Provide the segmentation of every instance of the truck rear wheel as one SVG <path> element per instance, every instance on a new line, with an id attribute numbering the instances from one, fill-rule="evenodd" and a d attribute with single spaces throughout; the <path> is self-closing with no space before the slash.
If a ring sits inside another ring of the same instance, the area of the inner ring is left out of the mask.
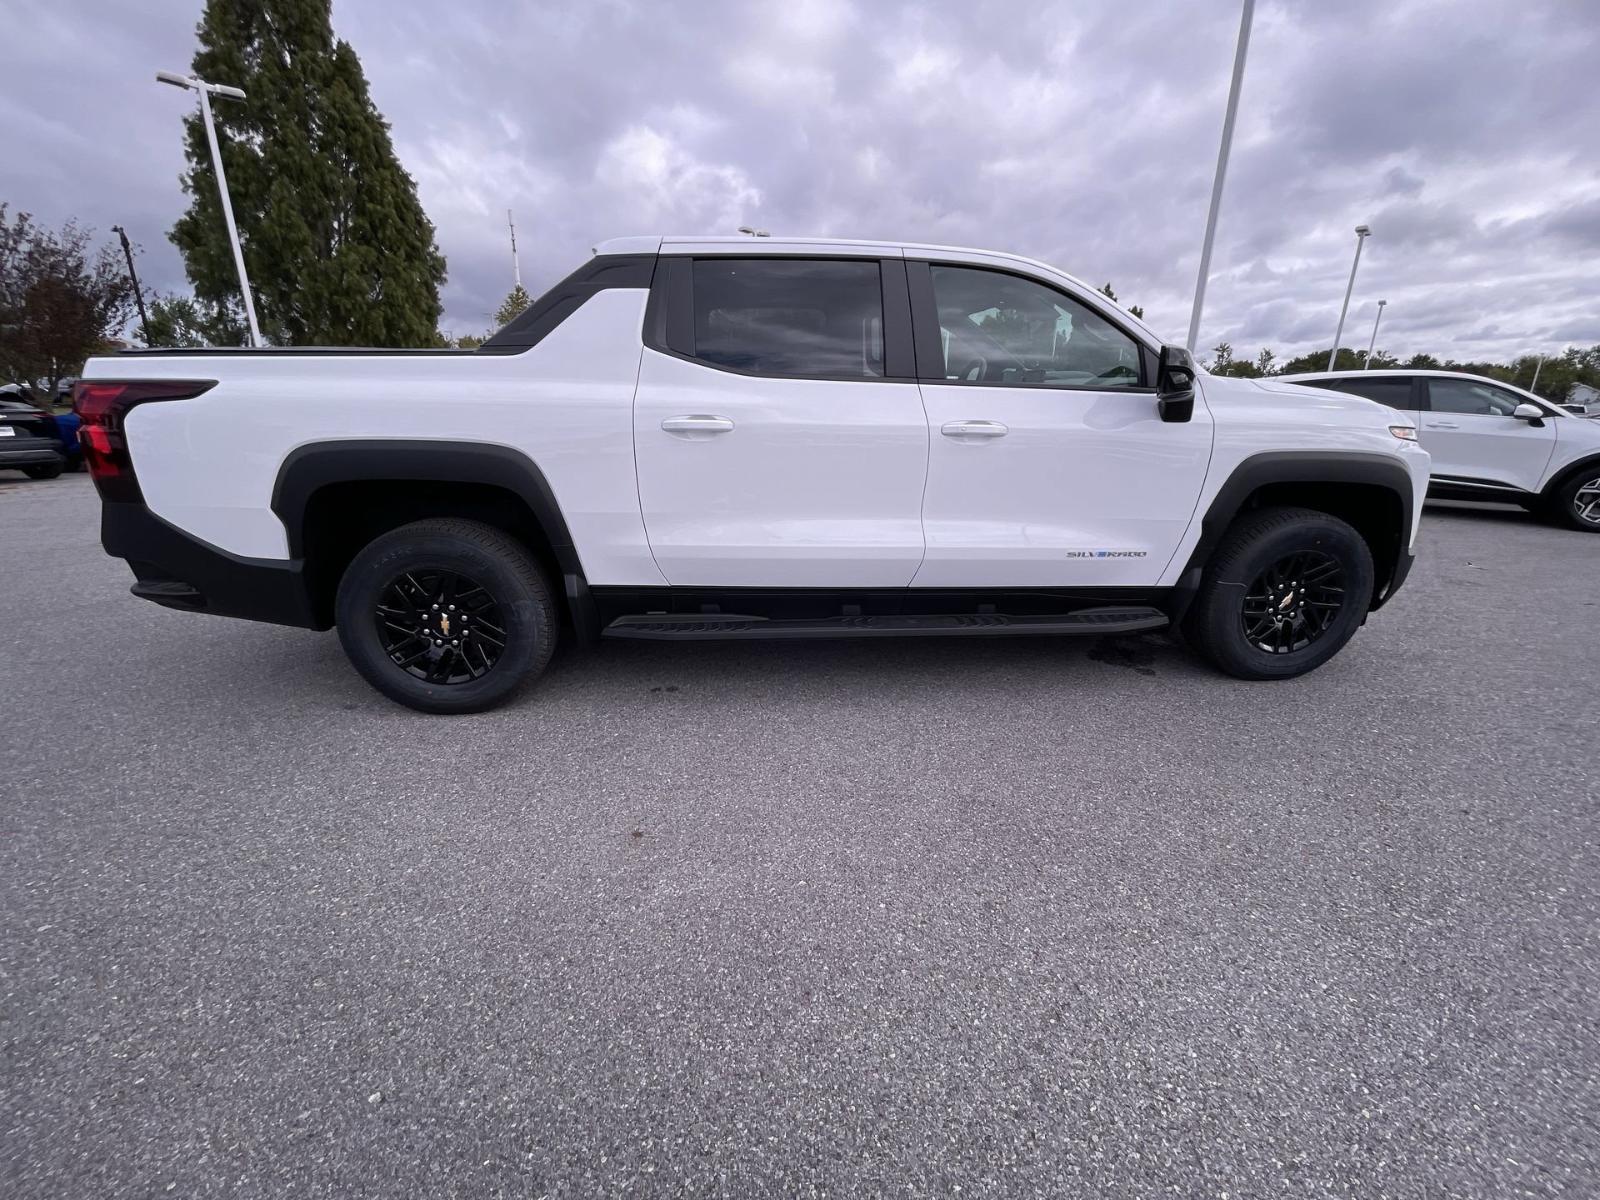
<path id="1" fill-rule="evenodd" d="M 1375 573 L 1370 550 L 1354 528 L 1329 514 L 1307 509 L 1271 507 L 1242 517 L 1228 532 L 1206 570 L 1184 631 L 1197 650 L 1224 672 L 1248 680 L 1287 679 L 1307 673 L 1331 658 L 1350 640 L 1367 614 L 1373 593 Z"/>
<path id="2" fill-rule="evenodd" d="M 393 700 L 420 711 L 445 714 L 483 711 L 499 704 L 544 671 L 554 649 L 557 627 L 555 607 L 547 581 L 526 548 L 514 538 L 488 525 L 462 519 L 435 519 L 411 523 L 382 535 L 358 552 L 339 583 L 335 613 L 340 639 L 353 665 L 372 686 Z"/>

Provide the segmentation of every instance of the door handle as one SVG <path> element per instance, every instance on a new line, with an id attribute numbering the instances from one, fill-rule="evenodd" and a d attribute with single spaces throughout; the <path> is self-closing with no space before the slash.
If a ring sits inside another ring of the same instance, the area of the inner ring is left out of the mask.
<path id="1" fill-rule="evenodd" d="M 725 417 L 700 414 L 668 417 L 661 422 L 661 429 L 667 433 L 693 435 L 698 434 L 707 435 L 731 432 L 734 428 L 734 421 Z"/>
<path id="2" fill-rule="evenodd" d="M 998 422 L 984 420 L 953 421 L 943 425 L 941 431 L 944 436 L 955 438 L 998 438 L 1006 435 L 1009 428 Z"/>
<path id="3" fill-rule="evenodd" d="M 1425 424 L 1425 428 L 1432 429 L 1439 429 L 1452 430 L 1460 428 L 1459 424 L 1455 423 L 1441 422 L 1430 422 Z"/>

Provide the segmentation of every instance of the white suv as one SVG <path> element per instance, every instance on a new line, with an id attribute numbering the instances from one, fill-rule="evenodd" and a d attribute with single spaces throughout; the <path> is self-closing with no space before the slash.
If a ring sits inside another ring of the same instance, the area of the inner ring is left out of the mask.
<path id="1" fill-rule="evenodd" d="M 1555 516 L 1571 528 L 1600 533 L 1600 421 L 1584 419 L 1521 389 L 1484 377 L 1455 372 L 1420 370 L 1380 370 L 1299 374 L 1281 377 L 1284 381 L 1361 396 L 1397 409 L 1419 424 L 1421 442 L 1432 458 L 1430 497 L 1511 502 Z"/>
<path id="2" fill-rule="evenodd" d="M 335 625 L 355 667 L 385 695 L 428 712 L 486 709 L 542 670 L 563 627 L 572 640 L 1116 634 L 1178 625 L 1211 662 L 1243 679 L 1288 679 L 1326 662 L 1398 590 L 1408 571 L 1429 468 L 1411 421 L 1360 398 L 1197 373 L 1189 357 L 1078 280 L 1037 262 L 999 253 L 915 245 L 801 240 L 655 237 L 615 240 L 476 351 L 270 350 L 148 351 L 91 360 L 76 393 L 88 461 L 102 498 L 102 542 L 133 569 L 135 595 L 171 607 L 326 629 Z"/>

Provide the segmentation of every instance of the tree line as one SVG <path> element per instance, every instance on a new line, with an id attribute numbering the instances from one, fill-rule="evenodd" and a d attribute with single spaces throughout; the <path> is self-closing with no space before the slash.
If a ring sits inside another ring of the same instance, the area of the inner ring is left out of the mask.
<path id="1" fill-rule="evenodd" d="M 1523 355 L 1509 361 L 1443 359 L 1424 352 L 1402 359 L 1385 351 L 1375 349 L 1368 364 L 1366 352 L 1343 347 L 1338 350 L 1333 369 L 1343 371 L 1370 369 L 1452 370 L 1489 377 L 1532 392 L 1556 404 L 1566 399 L 1575 383 L 1600 387 L 1600 344 L 1588 348 L 1568 347 L 1562 354 L 1549 356 Z M 1253 358 L 1236 356 L 1231 343 L 1223 342 L 1214 347 L 1208 369 L 1214 374 L 1250 378 L 1327 371 L 1331 347 L 1317 350 L 1280 362 L 1271 348 L 1264 348 Z"/>

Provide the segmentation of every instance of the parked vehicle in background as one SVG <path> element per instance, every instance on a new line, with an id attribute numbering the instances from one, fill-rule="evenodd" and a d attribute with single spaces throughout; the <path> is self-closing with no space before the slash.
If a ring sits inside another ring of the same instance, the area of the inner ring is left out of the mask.
<path id="1" fill-rule="evenodd" d="M 1585 384 L 1573 384 L 1566 398 L 1562 403 L 1562 407 L 1578 415 L 1593 417 L 1600 416 L 1600 390 Z"/>
<path id="2" fill-rule="evenodd" d="M 1109 634 L 1182 626 L 1190 643 L 1221 670 L 1245 679 L 1289 679 L 1327 662 L 1405 581 L 1429 470 L 1411 421 L 1365 401 L 1275 383 L 1198 375 L 1190 358 L 1086 285 L 1045 265 L 1009 255 L 939 247 L 803 240 L 661 237 L 618 239 L 475 351 L 144 351 L 90 360 L 76 394 L 87 458 L 103 501 L 102 541 L 136 573 L 135 594 L 164 605 L 338 631 L 356 670 L 391 699 L 430 712 L 466 712 L 493 706 L 546 667 L 563 621 L 574 636 L 669 640 Z M 1309 426 L 1287 392 L 1320 399 L 1324 419 Z"/>
<path id="3" fill-rule="evenodd" d="M 1429 497 L 1514 503 L 1550 515 L 1573 529 L 1600 533 L 1600 423 L 1573 414 L 1526 391 L 1490 378 L 1455 372 L 1416 370 L 1376 370 L 1361 372 L 1324 372 L 1279 377 L 1288 382 L 1374 399 L 1416 420 L 1422 445 L 1433 457 Z"/>
<path id="4" fill-rule="evenodd" d="M 21 388 L 0 389 L 0 469 L 19 469 L 32 479 L 49 479 L 60 475 L 67 466 L 67 457 L 57 424 L 52 416 L 21 397 L 24 393 Z"/>

